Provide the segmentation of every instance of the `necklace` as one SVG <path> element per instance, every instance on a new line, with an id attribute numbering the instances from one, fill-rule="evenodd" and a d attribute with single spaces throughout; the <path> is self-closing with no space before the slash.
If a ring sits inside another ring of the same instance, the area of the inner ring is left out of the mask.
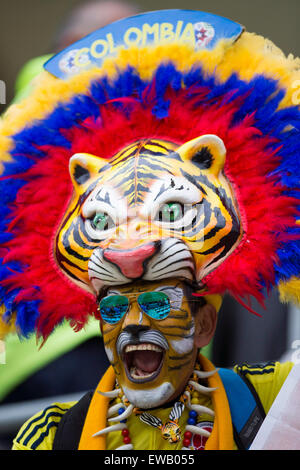
<path id="1" fill-rule="evenodd" d="M 130 432 L 127 426 L 127 421 L 128 417 L 134 414 L 144 423 L 160 430 L 162 438 L 171 443 L 178 443 L 182 438 L 182 434 L 179 424 L 179 420 L 185 407 L 189 408 L 189 414 L 182 442 L 183 445 L 182 450 L 187 449 L 191 442 L 192 435 L 195 434 L 209 438 L 210 432 L 197 426 L 197 420 L 200 415 L 206 413 L 214 418 L 214 412 L 209 408 L 199 404 L 199 399 L 201 394 L 207 395 L 216 389 L 210 388 L 199 383 L 199 379 L 206 379 L 215 373 L 216 369 L 212 371 L 208 372 L 201 371 L 199 364 L 196 364 L 192 375 L 183 393 L 173 406 L 167 421 L 164 423 L 158 418 L 147 412 L 135 407 L 127 399 L 117 384 L 114 390 L 107 392 L 98 392 L 105 396 L 115 400 L 115 404 L 110 407 L 107 415 L 108 421 L 112 424 L 94 434 L 93 437 L 120 430 L 124 444 L 114 450 L 132 450 L 133 446 L 131 441 Z"/>

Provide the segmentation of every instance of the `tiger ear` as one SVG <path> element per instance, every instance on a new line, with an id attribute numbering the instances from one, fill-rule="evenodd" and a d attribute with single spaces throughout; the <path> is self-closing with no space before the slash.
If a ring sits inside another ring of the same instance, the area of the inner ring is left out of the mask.
<path id="1" fill-rule="evenodd" d="M 183 161 L 190 161 L 202 171 L 207 171 L 217 176 L 220 172 L 223 169 L 226 157 L 226 149 L 222 140 L 218 136 L 211 134 L 203 135 L 185 143 L 181 146 L 176 151 L 181 157 Z"/>
<path id="2" fill-rule="evenodd" d="M 72 182 L 76 191 L 81 192 L 83 188 L 85 188 L 90 181 L 99 177 L 99 173 L 104 166 L 107 165 L 109 166 L 107 160 L 101 158 L 90 154 L 84 153 L 78 153 L 73 155 L 70 159 L 69 164 L 69 170 Z"/>

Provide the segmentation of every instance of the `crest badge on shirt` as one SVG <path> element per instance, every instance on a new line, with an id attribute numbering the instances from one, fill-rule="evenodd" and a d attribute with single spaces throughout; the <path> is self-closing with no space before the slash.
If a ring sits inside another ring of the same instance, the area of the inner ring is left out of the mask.
<path id="1" fill-rule="evenodd" d="M 208 436 L 199 435 L 194 433 L 193 434 L 191 438 L 191 442 L 188 448 L 192 450 L 204 450 L 207 439 L 208 441 Z M 197 423 L 197 427 L 198 427 L 202 429 L 211 433 L 211 432 L 213 428 L 213 422 L 209 421 L 205 421 Z"/>

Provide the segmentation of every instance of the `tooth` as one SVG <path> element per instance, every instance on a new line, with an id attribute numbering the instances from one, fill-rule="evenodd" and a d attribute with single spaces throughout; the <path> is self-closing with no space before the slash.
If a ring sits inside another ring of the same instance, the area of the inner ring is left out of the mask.
<path id="1" fill-rule="evenodd" d="M 162 352 L 162 349 L 158 346 L 151 344 L 141 344 L 139 345 L 127 345 L 125 348 L 125 353 L 138 350 L 152 350 L 158 352 Z"/>

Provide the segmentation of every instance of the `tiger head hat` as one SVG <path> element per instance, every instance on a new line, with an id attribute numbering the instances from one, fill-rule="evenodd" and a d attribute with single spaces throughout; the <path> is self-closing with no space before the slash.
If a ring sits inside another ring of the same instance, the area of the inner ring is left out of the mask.
<path id="1" fill-rule="evenodd" d="M 268 40 L 246 31 L 238 24 L 226 19 L 200 12 L 173 10 L 154 12 L 125 19 L 96 32 L 55 56 L 36 79 L 31 95 L 7 110 L 0 125 L 1 178 L 0 256 L 1 335 L 14 328 L 24 337 L 34 332 L 45 339 L 64 318 L 78 331 L 86 324 L 90 315 L 98 317 L 98 299 L 108 287 L 143 282 L 159 282 L 175 277 L 192 285 L 196 293 L 217 298 L 227 292 L 240 301 L 249 303 L 252 296 L 262 302 L 266 291 L 278 287 L 282 301 L 300 302 L 299 188 L 300 116 L 299 104 L 300 60 L 285 55 Z"/>

